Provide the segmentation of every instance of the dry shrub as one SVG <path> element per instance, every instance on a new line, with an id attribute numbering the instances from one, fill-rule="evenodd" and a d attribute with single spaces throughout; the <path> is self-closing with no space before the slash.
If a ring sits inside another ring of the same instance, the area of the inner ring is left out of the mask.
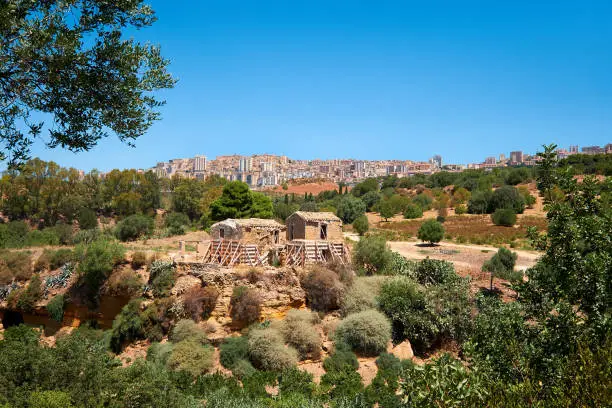
<path id="1" fill-rule="evenodd" d="M 51 255 L 49 250 L 44 250 L 42 254 L 39 256 L 34 265 L 34 272 L 38 273 L 43 271 L 50 270 L 50 259 Z"/>
<path id="2" fill-rule="evenodd" d="M 351 286 L 356 276 L 354 271 L 351 266 L 341 262 L 336 259 L 334 259 L 326 264 L 327 268 L 335 272 L 338 276 L 340 280 L 346 287 Z"/>
<path id="3" fill-rule="evenodd" d="M 313 324 L 319 321 L 318 316 L 314 313 L 305 311 L 291 310 L 287 315 L 280 328 L 286 342 L 297 350 L 301 359 L 309 358 L 317 361 L 321 355 L 321 339 L 319 334 Z"/>
<path id="4" fill-rule="evenodd" d="M 340 341 L 350 346 L 355 351 L 367 355 L 378 355 L 386 349 L 388 343 L 391 339 L 391 324 L 385 315 L 375 310 L 369 310 L 352 314 L 341 321 L 335 332 L 336 341 Z"/>
<path id="5" fill-rule="evenodd" d="M 249 355 L 254 365 L 258 368 L 265 371 L 280 371 L 296 366 L 298 353 L 294 348 L 285 346 L 282 335 L 276 330 L 268 328 L 266 329 L 258 329 L 254 330 L 249 333 L 248 344 Z"/>
<path id="6" fill-rule="evenodd" d="M 344 286 L 340 281 L 338 275 L 334 272 L 320 266 L 315 266 L 306 274 L 302 280 L 302 287 L 306 292 L 308 303 L 312 309 L 323 312 L 339 308 L 344 291 Z"/>
<path id="7" fill-rule="evenodd" d="M 264 273 L 262 270 L 255 268 L 251 268 L 246 272 L 246 277 L 249 282 L 249 283 L 254 284 L 262 280 Z"/>
<path id="8" fill-rule="evenodd" d="M 248 324 L 258 321 L 261 313 L 262 298 L 257 290 L 243 286 L 234 287 L 230 303 L 230 314 L 233 320 L 234 320 Z"/>
<path id="9" fill-rule="evenodd" d="M 216 305 L 219 296 L 219 292 L 214 286 L 208 286 L 206 287 L 194 287 L 186 291 L 183 297 L 183 301 L 185 312 L 195 321 L 208 318 L 214 309 Z"/>
<path id="10" fill-rule="evenodd" d="M 178 371 L 183 371 L 195 378 L 211 371 L 214 366 L 214 349 L 208 345 L 203 345 L 193 340 L 186 340 L 175 344 L 168 359 L 168 366 L 172 369 Z"/>
<path id="11" fill-rule="evenodd" d="M 0 254 L 0 284 L 6 284 L 11 282 L 13 278 L 18 281 L 23 281 L 28 280 L 32 277 L 33 271 L 31 263 L 30 252 L 24 251 L 2 251 Z"/>
<path id="12" fill-rule="evenodd" d="M 188 340 L 196 342 L 200 344 L 204 344 L 208 343 L 206 332 L 196 323 L 192 320 L 188 319 L 183 319 L 178 322 L 173 329 L 169 337 L 172 342 L 176 343 Z"/>
<path id="13" fill-rule="evenodd" d="M 35 264 L 34 269 L 37 272 L 48 270 L 54 270 L 59 268 L 70 262 L 73 262 L 75 259 L 75 254 L 71 249 L 65 248 L 60 249 L 56 250 L 45 249 L 41 255 L 40 255 Z"/>
<path id="14" fill-rule="evenodd" d="M 128 268 L 125 268 L 113 273 L 108 280 L 108 293 L 112 296 L 118 296 L 135 297 L 141 294 L 144 284 L 143 278 L 133 270 Z"/>
<path id="15" fill-rule="evenodd" d="M 368 276 L 366 277 L 358 277 L 350 288 L 346 292 L 342 300 L 341 307 L 341 314 L 344 316 L 354 313 L 360 312 L 369 309 L 377 308 L 377 303 L 376 298 L 380 291 L 381 286 L 388 278 L 385 276 Z"/>
<path id="16" fill-rule="evenodd" d="M 147 264 L 147 258 L 146 253 L 141 251 L 137 251 L 132 254 L 131 259 L 131 263 L 133 268 L 135 269 L 139 269 L 145 265 Z"/>

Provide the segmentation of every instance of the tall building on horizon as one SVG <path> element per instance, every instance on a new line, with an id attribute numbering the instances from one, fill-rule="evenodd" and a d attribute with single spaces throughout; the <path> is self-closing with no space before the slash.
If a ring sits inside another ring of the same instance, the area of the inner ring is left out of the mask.
<path id="1" fill-rule="evenodd" d="M 194 172 L 202 172 L 206 171 L 207 163 L 207 157 L 203 155 L 197 155 L 194 157 L 194 161 L 193 168 Z"/>
<path id="2" fill-rule="evenodd" d="M 442 157 L 439 155 L 435 155 L 430 159 L 430 163 L 437 167 L 437 168 L 441 168 L 442 166 Z"/>
<path id="3" fill-rule="evenodd" d="M 521 151 L 514 151 L 510 152 L 510 162 L 513 163 L 523 163 L 524 159 L 523 152 Z"/>
<path id="4" fill-rule="evenodd" d="M 252 158 L 250 157 L 241 157 L 239 161 L 239 172 L 250 172 L 252 169 Z"/>

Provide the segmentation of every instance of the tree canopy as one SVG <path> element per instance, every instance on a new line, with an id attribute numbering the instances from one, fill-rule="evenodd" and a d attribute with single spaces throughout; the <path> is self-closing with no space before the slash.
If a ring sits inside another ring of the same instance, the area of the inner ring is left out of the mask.
<path id="1" fill-rule="evenodd" d="M 164 102 L 151 94 L 155 90 L 174 87 L 175 81 L 167 71 L 168 61 L 161 56 L 159 47 L 124 37 L 125 31 L 149 26 L 156 20 L 153 10 L 141 0 L 119 0 L 111 2 L 98 0 L 57 0 L 51 1 L 9 0 L 0 2 L 0 140 L 2 144 L 1 159 L 9 158 L 9 164 L 17 164 L 28 158 L 30 145 L 44 132 L 48 134 L 47 145 L 52 148 L 61 147 L 77 152 L 90 150 L 102 139 L 113 133 L 121 140 L 131 145 L 135 139 L 144 134 L 159 115 L 158 109 Z M 45 127 L 42 117 L 48 117 L 53 124 Z"/>

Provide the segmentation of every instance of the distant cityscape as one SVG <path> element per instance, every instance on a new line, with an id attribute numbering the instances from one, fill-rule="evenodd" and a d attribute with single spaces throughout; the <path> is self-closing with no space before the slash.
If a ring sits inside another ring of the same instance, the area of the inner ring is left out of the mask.
<path id="1" fill-rule="evenodd" d="M 220 156 L 210 160 L 204 155 L 197 155 L 191 158 L 180 158 L 158 163 L 151 170 L 161 177 L 171 177 L 176 176 L 203 179 L 211 175 L 218 175 L 231 181 L 240 180 L 253 187 L 276 186 L 293 179 L 324 179 L 336 182 L 352 183 L 370 177 L 388 176 L 407 177 L 417 174 L 431 174 L 442 170 L 456 172 L 468 169 L 489 169 L 510 166 L 534 166 L 539 158 L 532 154 L 526 154 L 522 151 L 511 151 L 508 156 L 502 153 L 497 156 L 486 157 L 483 162 L 464 164 L 445 164 L 441 155 L 434 155 L 426 162 L 406 160 L 356 160 L 352 159 L 308 160 L 296 160 L 283 156 L 268 154 L 260 154 L 249 156 L 234 155 Z M 575 154 L 612 154 L 612 143 L 604 146 L 588 146 L 580 148 L 575 144 L 566 149 L 561 148 L 556 151 L 560 159 Z"/>

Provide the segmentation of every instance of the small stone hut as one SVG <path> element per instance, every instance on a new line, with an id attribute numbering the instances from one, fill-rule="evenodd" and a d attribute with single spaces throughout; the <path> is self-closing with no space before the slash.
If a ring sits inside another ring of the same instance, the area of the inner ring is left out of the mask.
<path id="1" fill-rule="evenodd" d="M 297 211 L 288 217 L 286 221 L 287 241 L 300 240 L 335 241 L 343 241 L 342 222 L 336 215 L 330 212 L 313 212 Z"/>
<path id="2" fill-rule="evenodd" d="M 285 244 L 285 233 L 286 227 L 282 224 L 274 220 L 268 219 L 251 218 L 249 219 L 228 219 L 213 224 L 210 229 L 210 235 L 213 240 L 235 240 L 260 246 L 281 245 Z"/>

